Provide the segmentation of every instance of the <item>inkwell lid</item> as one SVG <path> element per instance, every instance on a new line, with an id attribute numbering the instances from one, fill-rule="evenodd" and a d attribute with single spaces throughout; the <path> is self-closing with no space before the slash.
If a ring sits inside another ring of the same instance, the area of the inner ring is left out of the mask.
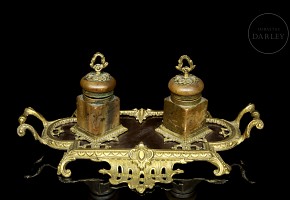
<path id="1" fill-rule="evenodd" d="M 116 80 L 109 73 L 101 71 L 108 66 L 108 62 L 105 61 L 105 59 L 104 55 L 99 52 L 98 52 L 96 53 L 95 53 L 91 60 L 90 67 L 94 69 L 95 71 L 90 72 L 83 77 L 80 82 L 80 84 L 83 90 L 83 94 L 87 97 L 92 98 L 104 98 L 108 97 L 112 95 L 115 87 L 116 85 Z M 101 60 L 101 63 L 99 63 L 95 64 L 96 60 L 99 56 Z"/>
<path id="2" fill-rule="evenodd" d="M 193 63 L 191 59 L 187 55 L 183 55 L 179 58 L 178 62 L 178 66 L 177 64 L 176 69 L 182 72 L 184 74 L 181 74 L 177 75 L 170 79 L 169 84 L 168 82 L 168 87 L 171 92 L 171 97 L 172 101 L 176 101 L 179 103 L 184 102 L 188 102 L 195 103 L 199 101 L 201 97 L 201 94 L 204 88 L 204 84 L 202 80 L 194 75 L 189 73 L 191 71 L 195 68 L 196 65 L 193 65 Z M 187 61 L 189 66 L 184 66 L 184 60 L 186 60 Z"/>

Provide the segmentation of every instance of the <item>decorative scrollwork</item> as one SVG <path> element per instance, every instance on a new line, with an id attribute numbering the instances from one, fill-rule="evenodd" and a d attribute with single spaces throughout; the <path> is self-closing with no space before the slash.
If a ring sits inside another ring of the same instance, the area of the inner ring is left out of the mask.
<path id="1" fill-rule="evenodd" d="M 263 121 L 260 118 L 260 113 L 255 109 L 255 105 L 251 103 L 250 103 L 239 113 L 237 117 L 232 123 L 236 125 L 239 130 L 240 122 L 242 118 L 246 113 L 250 113 L 253 118 L 254 119 L 250 121 L 245 130 L 241 136 L 238 140 L 237 143 L 239 144 L 245 140 L 245 139 L 250 137 L 250 133 L 252 129 L 254 126 L 258 129 L 263 129 L 264 125 Z"/>
<path id="2" fill-rule="evenodd" d="M 29 130 L 32 134 L 34 138 L 34 139 L 39 141 L 43 144 L 47 144 L 46 140 L 43 140 L 42 138 L 37 132 L 34 128 L 34 127 L 30 125 L 25 123 L 29 115 L 33 115 L 34 116 L 40 120 L 42 120 L 41 121 L 45 129 L 48 123 L 46 119 L 39 113 L 34 110 L 34 109 L 30 107 L 26 107 L 28 108 L 25 108 L 23 113 L 19 118 L 18 120 L 20 125 L 17 128 L 17 134 L 22 137 L 26 134 L 26 130 Z"/>
<path id="3" fill-rule="evenodd" d="M 217 167 L 214 171 L 215 176 L 219 176 L 229 173 L 231 169 L 213 149 L 208 146 L 206 150 L 193 151 L 149 149 L 142 142 L 133 149 L 110 149 L 82 149 L 77 145 L 69 151 L 65 153 L 59 164 L 57 174 L 67 177 L 71 176 L 71 170 L 66 168 L 67 164 L 77 159 L 89 159 L 96 162 L 106 162 L 110 164 L 110 169 L 101 169 L 99 172 L 103 174 L 107 174 L 111 177 L 109 180 L 111 184 L 116 185 L 123 183 L 127 183 L 130 189 L 136 189 L 139 193 L 143 193 L 148 188 L 153 188 L 156 183 L 171 183 L 175 174 L 183 173 L 184 171 L 180 169 L 173 169 L 174 164 L 179 163 L 183 164 L 194 161 L 206 161 L 211 163 Z"/>
<path id="4" fill-rule="evenodd" d="M 120 111 L 120 115 L 126 115 L 135 117 L 138 122 L 141 123 L 148 117 L 157 116 L 161 116 L 163 115 L 163 111 L 155 111 L 150 109 L 146 109 L 146 110 L 142 108 L 140 109 L 135 108 L 132 110 L 122 110 Z"/>

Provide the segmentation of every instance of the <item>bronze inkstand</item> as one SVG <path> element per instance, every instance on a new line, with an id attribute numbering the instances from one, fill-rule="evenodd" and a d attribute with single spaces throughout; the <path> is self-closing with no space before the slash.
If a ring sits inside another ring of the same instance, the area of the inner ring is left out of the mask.
<path id="1" fill-rule="evenodd" d="M 253 127 L 262 129 L 264 125 L 254 104 L 249 104 L 239 112 L 236 118 L 230 121 L 211 116 L 208 110 L 208 99 L 202 96 L 204 85 L 203 81 L 191 73 L 195 66 L 190 58 L 186 55 L 181 56 L 176 67 L 181 73 L 169 80 L 168 85 L 170 96 L 164 98 L 164 105 L 163 110 L 139 109 L 135 108 L 131 110 L 120 110 L 120 98 L 114 95 L 114 90 L 116 86 L 116 80 L 104 70 L 108 65 L 103 54 L 97 52 L 92 59 L 90 65 L 94 70 L 83 77 L 80 82 L 82 93 L 76 97 L 76 109 L 71 116 L 50 121 L 46 120 L 42 115 L 30 107 L 25 108 L 23 113 L 19 118 L 19 125 L 16 133 L 23 137 L 28 129 L 37 141 L 54 149 L 64 151 L 63 156 L 57 167 L 57 175 L 64 177 L 70 177 L 73 172 L 67 168 L 67 164 L 81 159 L 96 162 L 104 162 L 110 165 L 109 169 L 105 168 L 98 170 L 99 174 L 109 175 L 109 184 L 116 186 L 123 184 L 141 194 L 159 184 L 167 184 L 172 183 L 176 174 L 181 174 L 185 172 L 183 169 L 175 168 L 176 164 L 186 164 L 196 161 L 206 161 L 215 167 L 213 174 L 217 177 L 231 173 L 231 166 L 224 161 L 219 152 L 232 149 L 248 138 Z M 30 115 L 37 117 L 43 123 L 43 129 L 40 135 L 34 127 L 25 122 Z M 245 113 L 250 113 L 252 118 L 242 133 L 240 129 L 240 122 Z M 102 62 L 95 64 L 97 58 Z M 189 66 L 183 66 L 186 60 Z"/>

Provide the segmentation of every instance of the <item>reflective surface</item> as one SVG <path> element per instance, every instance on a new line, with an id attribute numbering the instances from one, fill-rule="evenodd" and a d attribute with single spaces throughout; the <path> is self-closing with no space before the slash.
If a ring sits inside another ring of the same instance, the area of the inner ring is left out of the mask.
<path id="1" fill-rule="evenodd" d="M 157 184 L 153 189 L 149 190 L 142 194 L 128 188 L 127 184 L 113 185 L 109 183 L 109 177 L 96 173 L 98 169 L 108 167 L 107 163 L 96 163 L 85 160 L 76 162 L 70 167 L 75 170 L 74 176 L 67 178 L 55 175 L 57 168 L 55 164 L 56 155 L 54 151 L 49 150 L 39 159 L 34 163 L 23 178 L 23 181 L 27 184 L 31 186 L 35 183 L 41 184 L 33 188 L 35 189 L 40 187 L 48 191 L 54 188 L 54 194 L 58 190 L 68 197 L 75 195 L 90 199 L 125 199 L 149 199 L 155 198 L 168 199 L 204 199 L 213 195 L 213 192 L 217 191 L 217 195 L 222 195 L 219 193 L 227 188 L 242 187 L 250 190 L 255 188 L 255 181 L 247 177 L 247 167 L 241 162 L 231 164 L 232 170 L 231 175 L 220 177 L 216 177 L 207 172 L 211 169 L 211 166 L 206 163 L 193 163 L 183 166 L 187 172 L 181 176 L 176 176 L 171 184 Z M 34 193 L 37 194 L 43 190 L 39 190 Z M 228 195 L 232 193 L 229 191 Z M 58 189 L 55 188 L 57 185 Z"/>

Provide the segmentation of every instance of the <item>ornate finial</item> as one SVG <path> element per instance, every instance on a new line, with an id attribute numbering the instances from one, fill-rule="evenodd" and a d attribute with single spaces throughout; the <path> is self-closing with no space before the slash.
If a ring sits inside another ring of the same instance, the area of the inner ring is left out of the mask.
<path id="1" fill-rule="evenodd" d="M 90 67 L 92 67 L 96 72 L 96 74 L 100 74 L 102 69 L 104 69 L 106 66 L 107 68 L 108 62 L 105 61 L 105 58 L 103 54 L 99 52 L 98 52 L 96 53 L 95 53 L 91 60 Z M 101 64 L 97 63 L 96 65 L 95 62 L 98 56 L 101 58 Z"/>
<path id="2" fill-rule="evenodd" d="M 194 69 L 196 65 L 193 65 L 193 63 L 191 59 L 190 60 L 189 56 L 185 55 L 183 55 L 179 58 L 178 62 L 178 66 L 177 64 L 176 69 L 177 69 L 184 73 L 184 78 L 188 78 L 188 75 L 190 71 Z M 183 66 L 183 60 L 187 60 L 187 61 L 189 65 L 189 67 L 187 66 Z"/>

